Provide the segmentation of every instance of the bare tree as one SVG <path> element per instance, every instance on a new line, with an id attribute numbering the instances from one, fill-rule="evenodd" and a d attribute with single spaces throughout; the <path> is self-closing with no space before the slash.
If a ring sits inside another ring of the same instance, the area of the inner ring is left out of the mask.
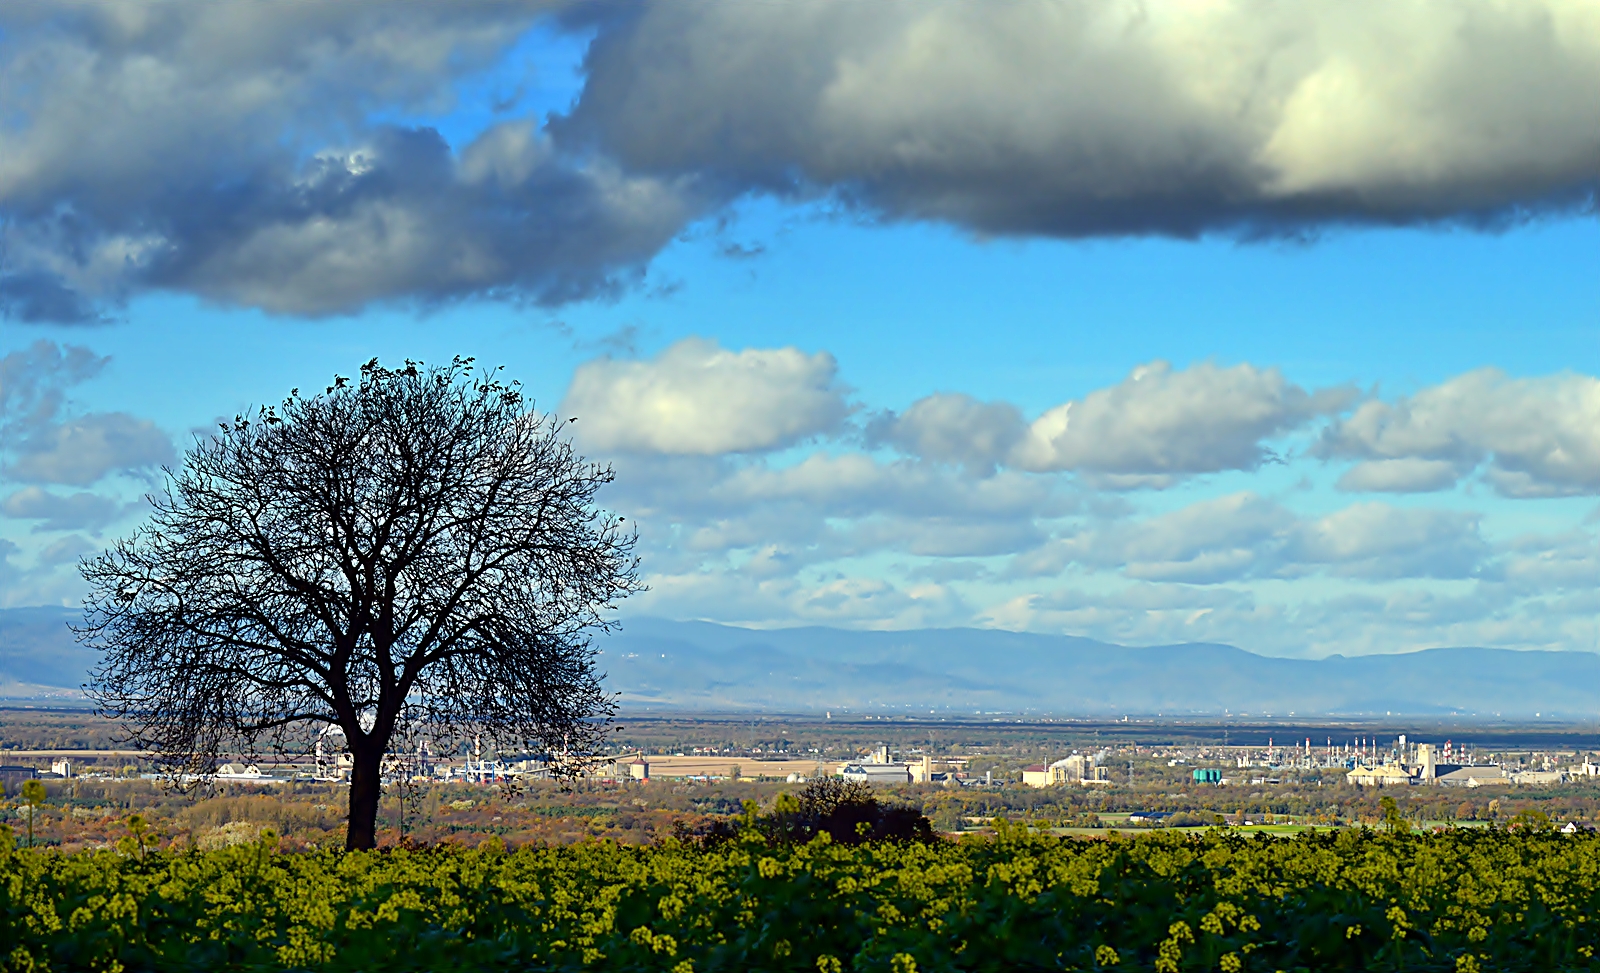
<path id="1" fill-rule="evenodd" d="M 352 759 L 347 848 L 374 847 L 382 760 L 396 737 L 420 731 L 447 740 L 478 732 L 503 746 L 540 750 L 574 763 L 594 752 L 614 708 L 597 677 L 591 636 L 614 625 L 608 612 L 638 586 L 633 532 L 594 503 L 613 471 L 576 455 L 560 419 L 537 414 L 515 384 L 475 372 L 469 358 L 444 367 L 388 369 L 371 360 L 355 383 L 340 377 L 320 395 L 290 397 L 197 441 L 166 485 L 148 525 L 80 567 L 92 586 L 80 639 L 102 651 L 89 688 L 104 713 L 120 721 L 133 741 L 160 754 L 171 774 L 208 774 L 225 753 L 285 747 L 328 724 L 343 729 Z"/>

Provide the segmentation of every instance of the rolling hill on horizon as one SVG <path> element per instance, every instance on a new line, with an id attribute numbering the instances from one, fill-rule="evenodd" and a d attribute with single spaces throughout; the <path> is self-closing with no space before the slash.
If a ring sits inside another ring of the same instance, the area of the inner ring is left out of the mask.
<path id="1" fill-rule="evenodd" d="M 620 631 L 597 642 L 601 667 L 625 708 L 719 711 L 819 712 L 824 710 L 973 712 L 1045 715 L 1329 715 L 1438 714 L 1591 718 L 1600 714 L 1600 654 L 1457 647 L 1392 654 L 1306 660 L 1261 656 L 1233 646 L 1203 643 L 1129 647 L 1078 637 L 979 629 L 864 631 L 817 627 L 760 630 L 708 623 L 634 617 Z M 77 616 L 74 609 L 41 607 L 0 610 L 0 697 L 32 697 L 49 687 L 74 688 L 84 682 L 95 654 L 75 642 L 66 623 Z"/>
<path id="2" fill-rule="evenodd" d="M 602 643 L 602 663 L 625 705 L 708 710 L 923 709 L 1068 715 L 1176 715 L 1442 714 L 1587 718 L 1600 713 L 1600 658 L 1594 653 L 1471 648 L 1440 648 L 1396 654 L 1304 660 L 1261 656 L 1233 646 L 1203 643 L 1129 647 L 1084 638 L 982 629 L 859 631 L 816 627 L 757 630 L 708 623 L 639 618 Z"/>

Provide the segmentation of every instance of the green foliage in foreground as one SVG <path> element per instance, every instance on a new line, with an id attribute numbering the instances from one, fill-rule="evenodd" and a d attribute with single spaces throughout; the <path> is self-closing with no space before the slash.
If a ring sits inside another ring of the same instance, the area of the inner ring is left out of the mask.
<path id="1" fill-rule="evenodd" d="M 1600 836 L 1482 830 L 1415 835 L 1357 830 L 1278 839 L 1217 832 L 1072 841 L 1005 829 L 995 838 L 948 843 L 768 845 L 751 835 L 706 849 L 674 842 L 648 849 L 595 843 L 553 848 L 278 854 L 264 844 L 204 853 L 144 853 L 130 840 L 121 851 L 67 855 L 0 849 L 0 959 L 9 970 L 131 969 L 508 970 L 793 971 L 1088 970 L 1590 970 L 1600 898 Z"/>

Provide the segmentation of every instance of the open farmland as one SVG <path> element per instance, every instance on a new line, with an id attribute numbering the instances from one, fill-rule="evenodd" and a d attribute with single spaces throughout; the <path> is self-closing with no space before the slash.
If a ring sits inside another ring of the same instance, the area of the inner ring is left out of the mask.
<path id="1" fill-rule="evenodd" d="M 651 778 L 662 778 L 739 776 L 745 778 L 783 778 L 790 774 L 809 777 L 832 772 L 838 761 L 824 763 L 816 759 L 758 760 L 719 756 L 673 756 L 647 756 Z"/>

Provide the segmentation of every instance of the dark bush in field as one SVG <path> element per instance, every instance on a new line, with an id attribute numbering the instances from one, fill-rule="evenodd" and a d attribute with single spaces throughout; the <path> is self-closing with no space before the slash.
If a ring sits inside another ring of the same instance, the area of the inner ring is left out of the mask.
<path id="1" fill-rule="evenodd" d="M 766 819 L 770 832 L 780 839 L 792 843 L 804 843 L 824 832 L 836 843 L 855 844 L 870 840 L 927 841 L 934 839 L 931 823 L 918 807 L 881 801 L 868 784 L 831 777 L 811 781 L 792 802 L 779 799 L 772 815 Z"/>
<path id="2" fill-rule="evenodd" d="M 825 833 L 833 843 L 852 845 L 868 841 L 910 841 L 925 842 L 935 840 L 931 822 L 919 807 L 882 801 L 868 784 L 831 777 L 816 778 L 797 794 L 780 793 L 770 813 L 762 815 L 753 801 L 746 802 L 744 816 L 712 821 L 694 829 L 680 823 L 673 832 L 677 838 L 709 846 L 744 835 L 758 837 L 768 844 L 804 844 Z"/>

